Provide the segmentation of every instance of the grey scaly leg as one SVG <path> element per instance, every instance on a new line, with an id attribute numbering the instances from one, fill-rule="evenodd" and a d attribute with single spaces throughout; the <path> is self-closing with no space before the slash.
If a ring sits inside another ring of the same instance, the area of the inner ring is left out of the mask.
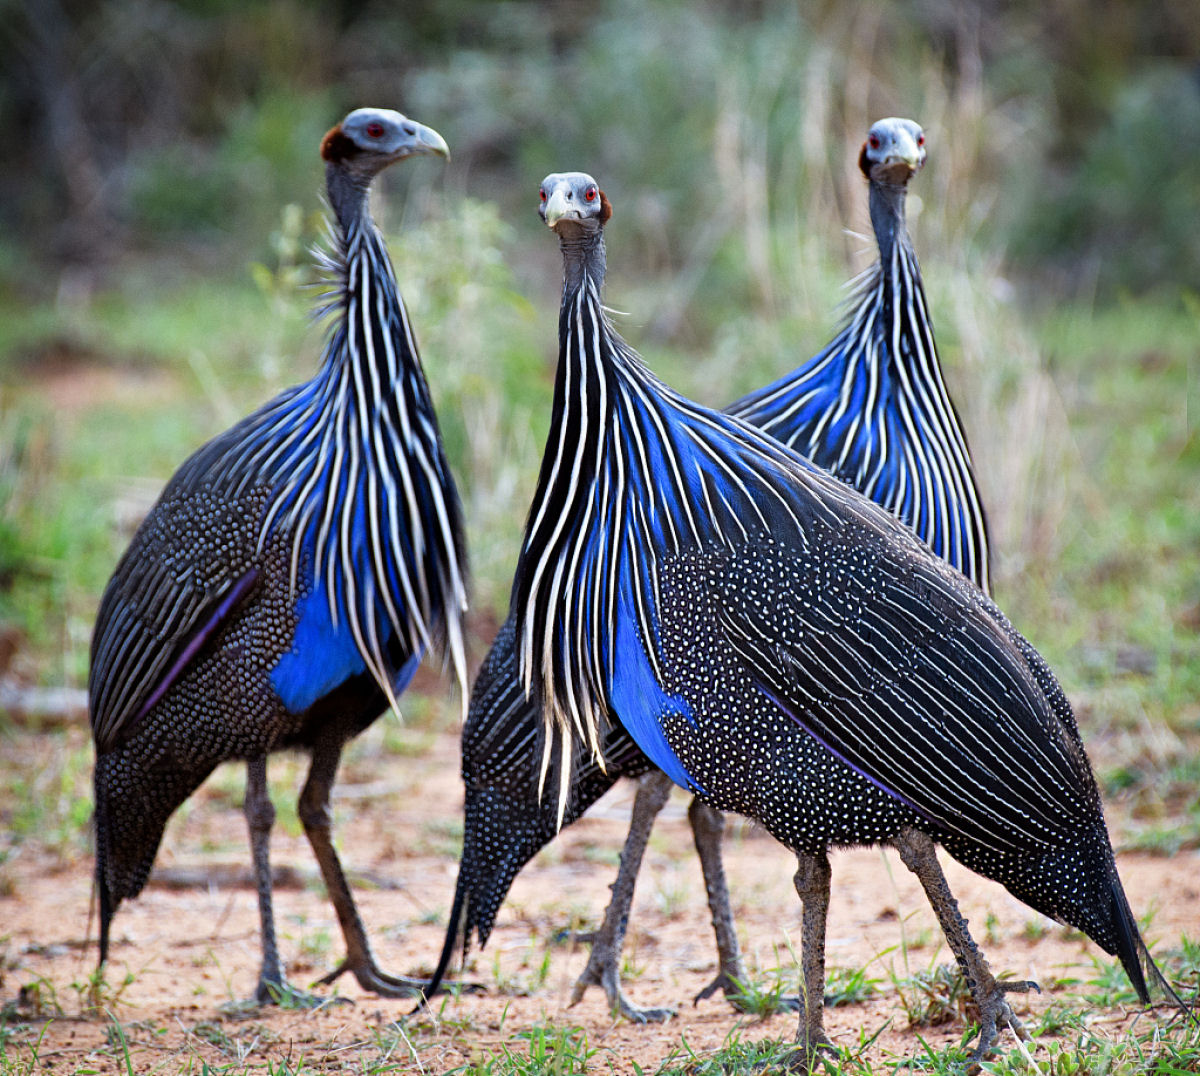
<path id="1" fill-rule="evenodd" d="M 709 997 L 720 988 L 730 1003 L 738 1011 L 747 1012 L 742 993 L 747 977 L 735 929 L 721 851 L 725 821 L 723 813 L 694 798 L 688 812 L 696 848 L 701 862 L 719 957 L 719 973 L 694 999 L 694 1004 Z M 779 998 L 776 1011 L 798 1011 L 801 1001 L 793 995 Z"/>
<path id="2" fill-rule="evenodd" d="M 419 993 L 426 984 L 424 980 L 389 975 L 381 971 L 374 961 L 362 922 L 331 839 L 330 794 L 340 759 L 342 739 L 331 736 L 319 739 L 313 750 L 311 768 L 299 801 L 299 814 L 339 920 L 347 949 L 347 956 L 334 971 L 319 980 L 320 985 L 328 985 L 346 972 L 352 972 L 363 989 L 388 997 L 408 997 Z"/>
<path id="3" fill-rule="evenodd" d="M 670 1008 L 639 1009 L 626 998 L 620 985 L 619 962 L 637 875 L 654 821 L 669 797 L 673 782 L 660 771 L 652 771 L 639 779 L 629 832 L 622 852 L 619 873 L 611 888 L 613 893 L 602 926 L 590 936 L 592 947 L 586 967 L 574 985 L 571 998 L 572 1006 L 581 1000 L 588 986 L 599 984 L 604 990 L 611 1009 L 638 1023 L 665 1021 L 675 1014 Z"/>
<path id="4" fill-rule="evenodd" d="M 789 1064 L 793 1071 L 808 1072 L 817 1051 L 832 1046 L 824 1030 L 823 1019 L 825 976 L 825 944 L 830 891 L 831 871 L 827 855 L 823 852 L 818 855 L 797 854 L 798 868 L 794 876 L 794 885 L 803 905 L 801 959 L 804 982 L 797 1038 L 798 1049 Z"/>
<path id="5" fill-rule="evenodd" d="M 279 954 L 273 918 L 272 880 L 269 858 L 270 833 L 275 819 L 275 810 L 269 797 L 266 774 L 266 756 L 262 755 L 247 760 L 247 778 L 243 810 L 247 821 L 260 914 L 262 965 L 253 1000 L 259 1004 L 274 1003 L 287 988 Z"/>
<path id="6" fill-rule="evenodd" d="M 1008 1026 L 1020 1040 L 1028 1040 L 1029 1035 L 1005 998 L 1005 993 L 1041 990 L 1033 981 L 999 982 L 994 978 L 987 961 L 970 936 L 967 921 L 962 917 L 937 859 L 934 843 L 928 836 L 913 829 L 906 829 L 892 841 L 906 866 L 918 877 L 938 918 L 949 945 L 964 975 L 981 1015 L 980 1041 L 971 1056 L 972 1065 L 977 1065 L 986 1058 L 1003 1027 Z"/>

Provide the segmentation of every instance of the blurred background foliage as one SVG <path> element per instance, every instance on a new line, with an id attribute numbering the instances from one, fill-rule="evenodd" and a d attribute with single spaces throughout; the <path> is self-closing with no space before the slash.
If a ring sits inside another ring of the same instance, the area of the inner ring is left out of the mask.
<path id="1" fill-rule="evenodd" d="M 130 253 L 262 241 L 280 204 L 312 201 L 312 146 L 331 118 L 364 101 L 391 101 L 444 127 L 456 155 L 446 186 L 495 200 L 509 213 L 519 210 L 531 179 L 567 160 L 587 162 L 635 198 L 624 231 L 646 269 L 656 268 L 719 207 L 772 211 L 806 185 L 805 209 L 825 208 L 848 220 L 858 205 L 851 147 L 868 121 L 891 109 L 917 114 L 938 128 L 941 159 L 1004 193 L 984 224 L 1039 290 L 1048 273 L 1059 291 L 1142 292 L 1200 279 L 1200 238 L 1190 224 L 1200 213 L 1200 12 L 1194 3 L 1154 5 L 1098 0 L 965 4 L 936 0 L 801 4 L 776 0 L 562 0 L 556 3 L 479 0 L 3 0 L 0 41 L 5 59 L 0 118 L 6 149 L 0 178 L 10 273 L 31 254 L 50 280 L 64 266 L 108 267 Z M 762 190 L 724 190 L 721 159 L 740 158 L 736 167 L 761 169 Z M 833 180 L 830 191 L 804 184 L 814 166 Z"/>
<path id="2" fill-rule="evenodd" d="M 165 479 L 195 445 L 316 366 L 322 330 L 310 324 L 311 245 L 324 235 L 318 140 L 352 106 L 393 105 L 442 131 L 454 153 L 449 166 L 419 161 L 389 171 L 376 205 L 418 333 L 471 526 L 478 654 L 502 611 L 543 440 L 550 398 L 559 258 L 535 215 L 535 184 L 548 171 L 579 167 L 595 174 L 614 200 L 608 291 L 622 330 L 666 379 L 706 403 L 721 404 L 793 367 L 831 336 L 846 281 L 874 257 L 857 152 L 871 120 L 912 115 L 929 133 L 930 163 L 913 184 L 909 211 L 951 388 L 965 418 L 996 534 L 999 602 L 1052 660 L 1093 732 L 1107 735 L 1130 795 L 1189 758 L 1200 721 L 1200 394 L 1196 355 L 1200 347 L 1200 14 L 1194 2 L 1155 5 L 1097 0 L 802 2 L 778 0 L 404 0 L 0 0 L 0 626 L 0 673 L 25 682 L 83 685 L 94 606 L 119 553 Z"/>

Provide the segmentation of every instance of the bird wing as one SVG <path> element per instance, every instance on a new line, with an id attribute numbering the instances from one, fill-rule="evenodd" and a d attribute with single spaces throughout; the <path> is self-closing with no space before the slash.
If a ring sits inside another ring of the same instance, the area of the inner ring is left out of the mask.
<path id="1" fill-rule="evenodd" d="M 89 691 L 91 726 L 99 754 L 114 748 L 177 681 L 221 626 L 227 623 L 258 584 L 259 570 L 252 560 L 258 535 L 254 528 L 261 512 L 261 497 L 229 498 L 210 496 L 205 488 L 175 492 L 170 486 L 137 531 L 103 595 L 92 640 Z"/>
<path id="2" fill-rule="evenodd" d="M 1077 831 L 1084 803 L 1096 788 L 1073 723 L 1061 714 L 1066 701 L 1049 671 L 993 604 L 957 573 L 913 547 L 863 539 L 858 533 L 819 542 L 800 554 L 781 556 L 777 551 L 724 558 L 718 613 L 725 637 L 746 664 L 758 688 L 803 729 L 854 770 L 938 826 L 998 850 L 1041 846 Z"/>

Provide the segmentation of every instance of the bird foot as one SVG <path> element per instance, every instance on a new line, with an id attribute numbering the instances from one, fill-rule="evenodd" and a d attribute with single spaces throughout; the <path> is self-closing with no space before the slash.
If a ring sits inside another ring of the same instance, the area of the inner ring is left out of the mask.
<path id="1" fill-rule="evenodd" d="M 767 1016 L 785 1012 L 798 1012 L 803 1007 L 799 996 L 761 992 L 752 996 L 744 987 L 745 977 L 722 971 L 702 990 L 693 999 L 694 1006 L 721 990 L 730 1006 L 740 1013 Z"/>
<path id="2" fill-rule="evenodd" d="M 401 976 L 395 976 L 384 972 L 369 958 L 356 961 L 347 958 L 333 971 L 317 981 L 316 985 L 328 985 L 347 972 L 352 973 L 361 988 L 382 997 L 401 998 L 422 996 L 432 980 Z M 450 988 L 456 988 L 462 992 L 473 993 L 483 992 L 484 986 L 478 983 L 445 983 L 442 992 L 449 992 Z"/>
<path id="3" fill-rule="evenodd" d="M 316 995 L 300 989 L 285 980 L 260 979 L 252 997 L 243 1001 L 233 1002 L 223 1007 L 223 1011 L 230 1015 L 250 1014 L 264 1006 L 277 1006 L 284 1009 L 315 1010 L 326 1006 L 340 1004 L 354 1004 L 353 1000 L 345 997 Z"/>
<path id="4" fill-rule="evenodd" d="M 837 1049 L 822 1030 L 802 1035 L 783 1060 L 785 1072 L 807 1075 L 811 1072 L 819 1054 L 836 1055 Z"/>
<path id="5" fill-rule="evenodd" d="M 1015 1013 L 1004 995 L 1011 993 L 1041 992 L 1040 987 L 1035 981 L 994 981 L 991 988 L 980 1003 L 980 1032 L 978 1044 L 968 1059 L 968 1072 L 975 1072 L 992 1051 L 1003 1029 L 1007 1027 L 1012 1031 L 1020 1043 L 1030 1041 L 1031 1036 Z"/>
<path id="6" fill-rule="evenodd" d="M 573 986 L 570 1005 L 574 1006 L 581 1001 L 588 986 L 600 986 L 605 992 L 611 1012 L 618 1013 L 631 1022 L 640 1024 L 665 1022 L 676 1015 L 676 1011 L 670 1008 L 639 1008 L 630 1002 L 621 988 L 615 960 L 598 957 L 594 948 L 587 965 Z"/>

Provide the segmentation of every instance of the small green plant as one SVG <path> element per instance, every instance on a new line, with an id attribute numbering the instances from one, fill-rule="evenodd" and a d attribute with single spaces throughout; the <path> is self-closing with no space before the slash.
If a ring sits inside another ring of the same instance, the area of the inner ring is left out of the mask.
<path id="1" fill-rule="evenodd" d="M 963 1071 L 975 1034 L 975 1028 L 968 1028 L 957 1043 L 952 1042 L 940 1050 L 936 1049 L 921 1035 L 916 1036 L 921 1051 L 914 1057 L 905 1061 L 903 1068 L 939 1076 L 956 1076 Z"/>
<path id="2" fill-rule="evenodd" d="M 727 1000 L 740 1012 L 763 1019 L 780 1012 L 784 1005 L 787 984 L 781 975 L 768 976 L 760 979 L 747 976 L 746 980 L 735 980 L 736 992 L 727 996 Z"/>
<path id="3" fill-rule="evenodd" d="M 501 953 L 498 949 L 492 957 L 492 977 L 500 994 L 511 996 L 529 996 L 544 986 L 549 976 L 552 960 L 551 947 L 540 943 L 531 935 L 519 966 L 522 969 L 527 969 L 524 974 L 508 972 L 503 966 Z"/>
<path id="4" fill-rule="evenodd" d="M 1187 934 L 1183 934 L 1177 947 L 1167 951 L 1162 962 L 1164 974 L 1180 989 L 1195 991 L 1200 988 L 1200 940 L 1193 940 Z"/>
<path id="5" fill-rule="evenodd" d="M 588 1065 L 599 1052 L 598 1048 L 588 1046 L 586 1030 L 578 1027 L 555 1028 L 539 1025 L 514 1037 L 525 1040 L 527 1046 L 523 1050 L 507 1045 L 502 1046 L 499 1053 L 452 1070 L 445 1076 L 549 1076 L 583 1076 L 593 1070 Z"/>
<path id="6" fill-rule="evenodd" d="M 49 979 L 39 976 L 19 988 L 16 998 L 5 1004 L 0 1013 L 0 1017 L 6 1021 L 16 1019 L 31 1020 L 45 1020 L 63 1017 L 65 1013 L 58 999 L 57 989 Z"/>
<path id="7" fill-rule="evenodd" d="M 866 968 L 835 968 L 827 972 L 824 1005 L 828 1007 L 857 1004 L 876 996 L 879 992 L 879 980 L 868 976 Z"/>
<path id="8" fill-rule="evenodd" d="M 1089 953 L 1096 973 L 1087 984 L 1088 989 L 1080 995 L 1098 1007 L 1109 1008 L 1121 1005 L 1138 1005 L 1138 997 L 1120 963 L 1106 956 L 1102 958 Z"/>
<path id="9" fill-rule="evenodd" d="M 1022 929 L 1022 935 L 1025 940 L 1031 942 L 1036 942 L 1043 938 L 1048 932 L 1049 928 L 1047 921 L 1043 918 L 1038 917 L 1027 919 L 1024 923 Z"/>
<path id="10" fill-rule="evenodd" d="M 111 1017 L 106 1029 L 106 1040 L 111 1048 L 116 1051 L 123 1062 L 126 1076 L 136 1076 L 130 1054 L 128 1040 L 122 1024 Z"/>
<path id="11" fill-rule="evenodd" d="M 766 1038 L 756 1041 L 744 1041 L 742 1027 L 731 1030 L 720 1049 L 710 1055 L 701 1057 L 692 1049 L 685 1036 L 653 1072 L 653 1076 L 729 1076 L 754 1073 L 764 1076 L 781 1076 L 797 1070 L 798 1050 L 795 1043 L 786 1039 Z M 811 1073 L 815 1076 L 871 1076 L 872 1071 L 862 1057 L 881 1032 L 882 1028 L 870 1035 L 864 1031 L 856 1048 L 852 1050 L 841 1046 L 819 1052 L 812 1060 Z M 649 1076 L 649 1071 L 634 1063 L 634 1073 Z"/>
<path id="12" fill-rule="evenodd" d="M 299 954 L 308 960 L 310 966 L 323 959 L 331 952 L 333 945 L 333 936 L 327 927 L 322 926 L 303 933 L 299 942 Z"/>
<path id="13" fill-rule="evenodd" d="M 232 1039 L 225 1029 L 218 1023 L 211 1021 L 202 1021 L 191 1027 L 189 1034 L 215 1047 L 223 1053 L 228 1055 L 234 1053 L 234 1044 Z"/>
<path id="14" fill-rule="evenodd" d="M 44 1064 L 41 1057 L 41 1050 L 44 1038 L 50 1026 L 49 1022 L 45 1023 L 41 1029 L 36 1040 L 29 1046 L 27 1056 L 9 1057 L 8 1046 L 10 1034 L 1 1016 L 0 1018 L 0 1072 L 5 1076 L 33 1076 L 40 1071 L 47 1071 L 39 1066 Z"/>
<path id="15" fill-rule="evenodd" d="M 692 891 L 689 883 L 675 872 L 662 877 L 655 890 L 656 902 L 659 910 L 663 917 L 669 920 L 677 918 L 686 907 Z"/>
<path id="16" fill-rule="evenodd" d="M 110 969 L 106 966 L 94 968 L 82 981 L 72 982 L 71 987 L 77 994 L 83 1014 L 89 1016 L 115 1011 L 121 1003 L 125 991 L 136 981 L 133 973 L 127 970 L 119 984 L 114 985 L 108 978 L 107 973 Z"/>
<path id="17" fill-rule="evenodd" d="M 1082 1029 L 1084 1022 L 1083 1014 L 1062 1003 L 1054 1003 L 1044 1010 L 1031 1029 L 1031 1033 L 1036 1037 L 1046 1035 L 1059 1035 L 1067 1030 L 1077 1030 Z"/>
<path id="18" fill-rule="evenodd" d="M 970 1019 L 973 1012 L 976 1019 L 978 1014 L 973 1003 L 968 986 L 960 969 L 956 965 L 942 964 L 930 969 L 922 970 L 906 978 L 895 978 L 894 985 L 911 1028 L 918 1028 L 938 1026 L 956 1019 Z"/>

